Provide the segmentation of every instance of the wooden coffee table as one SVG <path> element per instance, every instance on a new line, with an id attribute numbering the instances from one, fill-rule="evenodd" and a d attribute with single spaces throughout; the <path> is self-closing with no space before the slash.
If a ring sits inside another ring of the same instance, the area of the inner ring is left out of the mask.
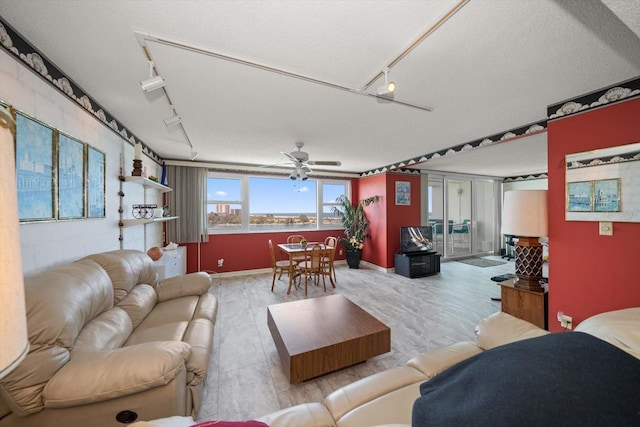
<path id="1" fill-rule="evenodd" d="M 342 295 L 333 295 L 283 303 L 268 306 L 268 317 L 267 322 L 284 368 L 292 384 L 309 379 L 362 362 L 367 359 L 390 351 L 390 328 Z"/>

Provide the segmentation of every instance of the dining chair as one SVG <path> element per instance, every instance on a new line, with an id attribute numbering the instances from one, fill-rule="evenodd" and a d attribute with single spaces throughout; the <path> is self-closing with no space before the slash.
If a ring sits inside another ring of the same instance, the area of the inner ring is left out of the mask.
<path id="1" fill-rule="evenodd" d="M 337 280 L 334 264 L 335 252 L 337 247 L 338 239 L 332 236 L 327 236 L 324 241 L 325 249 L 325 253 L 323 259 L 323 274 L 329 277 L 332 287 L 335 288 L 335 284 Z"/>
<path id="2" fill-rule="evenodd" d="M 325 293 L 326 291 L 326 285 L 325 276 L 323 273 L 323 263 L 322 261 L 324 249 L 322 244 L 310 244 L 305 250 L 306 260 L 298 264 L 299 272 L 305 277 L 305 295 L 307 295 L 308 289 L 308 283 L 309 279 L 313 278 L 315 284 L 318 285 L 320 277 L 322 277 Z"/>
<path id="3" fill-rule="evenodd" d="M 299 234 L 295 235 L 291 235 L 287 237 L 287 244 L 296 244 L 301 242 L 302 240 L 306 240 L 306 239 L 303 235 Z M 292 258 L 295 261 L 299 263 L 304 261 L 307 259 L 305 254 L 301 254 L 299 255 L 293 255 Z"/>
<path id="4" fill-rule="evenodd" d="M 297 262 L 293 260 L 276 260 L 274 248 L 272 240 L 268 240 L 271 259 L 272 270 L 273 274 L 271 290 L 273 293 L 275 282 L 276 276 L 279 272 L 278 280 L 280 280 L 283 272 L 291 274 L 290 270 L 289 270 L 292 265 L 294 269 L 297 265 Z"/>

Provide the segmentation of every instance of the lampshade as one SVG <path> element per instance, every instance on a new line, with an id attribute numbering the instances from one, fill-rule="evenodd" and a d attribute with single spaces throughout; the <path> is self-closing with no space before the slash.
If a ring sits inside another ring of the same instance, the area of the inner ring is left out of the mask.
<path id="1" fill-rule="evenodd" d="M 533 237 L 548 237 L 547 190 L 514 190 L 504 192 L 504 197 L 502 219 L 502 234 Z"/>
<path id="2" fill-rule="evenodd" d="M 17 195 L 14 147 L 12 132 L 15 128 L 15 122 L 7 109 L 0 105 L 0 230 L 2 230 L 2 248 L 0 252 L 0 379 L 14 369 L 27 354 L 29 346 L 27 335 L 23 276 L 20 251 L 21 245 L 19 233 L 19 223 L 17 205 Z"/>

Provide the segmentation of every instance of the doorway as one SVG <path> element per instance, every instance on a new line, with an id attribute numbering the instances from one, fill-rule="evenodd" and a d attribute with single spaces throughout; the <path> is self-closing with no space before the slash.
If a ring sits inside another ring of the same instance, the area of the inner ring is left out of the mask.
<path id="1" fill-rule="evenodd" d="M 500 182 L 491 178 L 481 177 L 450 176 L 429 174 L 427 190 L 428 208 L 428 223 L 432 228 L 433 241 L 438 252 L 446 259 L 469 257 L 473 255 L 487 255 L 495 252 L 497 223 L 498 201 L 496 195 L 499 188 Z"/>

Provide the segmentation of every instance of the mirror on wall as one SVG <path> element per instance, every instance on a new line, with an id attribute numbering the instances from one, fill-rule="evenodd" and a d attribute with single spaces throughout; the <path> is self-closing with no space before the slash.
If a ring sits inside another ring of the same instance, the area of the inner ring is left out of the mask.
<path id="1" fill-rule="evenodd" d="M 640 143 L 635 143 L 591 151 L 570 154 L 566 156 L 566 220 L 581 221 L 640 222 Z"/>

